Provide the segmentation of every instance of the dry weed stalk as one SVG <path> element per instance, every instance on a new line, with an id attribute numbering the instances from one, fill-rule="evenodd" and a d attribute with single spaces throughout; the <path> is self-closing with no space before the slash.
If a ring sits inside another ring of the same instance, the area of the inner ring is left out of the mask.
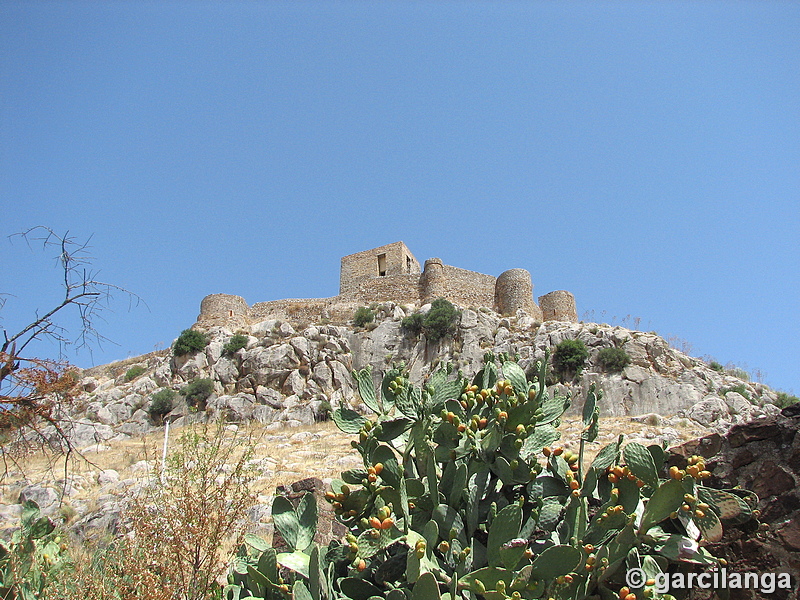
<path id="1" fill-rule="evenodd" d="M 193 425 L 184 429 L 171 450 L 164 466 L 157 467 L 123 514 L 122 536 L 90 557 L 84 554 L 76 561 L 70 586 L 60 582 L 60 589 L 71 593 L 54 598 L 85 597 L 91 600 L 205 600 L 212 597 L 225 571 L 228 550 L 241 542 L 247 525 L 246 512 L 256 501 L 252 486 L 257 473 L 251 464 L 254 442 L 252 433 L 229 432 L 222 423 Z"/>

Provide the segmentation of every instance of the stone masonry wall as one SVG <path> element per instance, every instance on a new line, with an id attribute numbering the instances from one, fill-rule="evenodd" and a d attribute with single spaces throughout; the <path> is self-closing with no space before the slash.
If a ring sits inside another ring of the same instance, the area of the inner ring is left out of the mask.
<path id="1" fill-rule="evenodd" d="M 357 307 L 374 302 L 392 301 L 401 304 L 416 304 L 442 297 L 462 307 L 483 307 L 492 308 L 504 314 L 514 314 L 520 308 L 536 320 L 549 321 L 555 320 L 577 322 L 577 315 L 574 297 L 567 291 L 555 291 L 539 298 L 541 310 L 533 300 L 530 273 L 523 269 L 511 269 L 496 277 L 443 264 L 439 258 L 428 259 L 421 274 L 419 263 L 402 241 L 346 256 L 341 259 L 340 296 L 317 299 L 284 299 L 257 303 L 250 308 L 242 297 L 228 294 L 212 294 L 203 299 L 197 325 L 206 328 L 214 326 L 241 327 L 251 322 L 269 318 L 296 319 L 307 322 L 329 319 L 348 321 Z M 380 276 L 379 264 L 386 274 Z"/>
<path id="2" fill-rule="evenodd" d="M 542 317 L 544 321 L 559 321 L 578 322 L 577 312 L 574 297 L 569 291 L 558 290 L 539 297 L 539 302 L 542 312 Z"/>
<path id="3" fill-rule="evenodd" d="M 340 286 L 340 294 L 351 293 L 362 281 L 379 277 L 378 262 L 378 255 L 385 255 L 386 277 L 408 274 L 420 274 L 420 264 L 402 241 L 391 244 L 346 256 L 341 259 Z"/>
<path id="4" fill-rule="evenodd" d="M 199 319 L 217 317 L 225 317 L 239 315 L 246 315 L 248 311 L 248 306 L 246 301 L 241 296 L 218 293 L 206 296 L 201 303 Z"/>
<path id="5" fill-rule="evenodd" d="M 526 269 L 509 269 L 498 277 L 495 288 L 495 301 L 498 312 L 504 315 L 514 315 L 518 309 L 522 309 L 530 316 L 537 320 L 541 319 L 541 313 L 533 301 L 532 293 L 533 287 L 530 274 Z"/>
<path id="6" fill-rule="evenodd" d="M 372 278 L 358 282 L 338 298 L 343 301 L 350 300 L 363 303 L 378 302 L 389 300 L 402 304 L 412 304 L 420 301 L 420 274 L 402 274 L 390 276 Z"/>
<path id="7" fill-rule="evenodd" d="M 287 299 L 256 303 L 249 309 L 249 316 L 251 320 L 256 321 L 263 320 L 267 318 L 296 319 L 303 322 L 317 322 L 323 318 L 329 318 L 330 307 L 338 301 L 337 297 L 318 299 Z"/>
<path id="8" fill-rule="evenodd" d="M 456 304 L 466 307 L 494 307 L 495 293 L 495 277 L 443 264 L 444 286 L 445 292 L 444 297 Z"/>

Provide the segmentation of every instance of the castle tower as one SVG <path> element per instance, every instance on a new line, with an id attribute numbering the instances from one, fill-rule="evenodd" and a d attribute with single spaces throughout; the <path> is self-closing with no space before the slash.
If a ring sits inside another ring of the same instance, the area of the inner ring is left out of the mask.
<path id="1" fill-rule="evenodd" d="M 574 295 L 567 291 L 561 290 L 555 291 L 539 297 L 539 301 L 544 321 L 559 321 L 578 322 L 575 300 Z"/>
<path id="2" fill-rule="evenodd" d="M 197 321 L 207 325 L 220 325 L 231 322 L 245 320 L 247 316 L 249 308 L 246 301 L 241 296 L 217 293 L 206 296 L 201 302 L 200 311 Z"/>
<path id="3" fill-rule="evenodd" d="M 421 280 L 421 296 L 424 303 L 446 296 L 446 282 L 442 260 L 438 258 L 431 258 L 426 260 Z"/>
<path id="4" fill-rule="evenodd" d="M 497 279 L 495 287 L 495 302 L 498 312 L 504 315 L 514 315 L 518 309 L 522 309 L 529 315 L 535 318 L 539 316 L 538 307 L 535 307 L 532 295 L 533 287 L 530 274 L 526 269 L 517 268 L 504 271 Z"/>
<path id="5" fill-rule="evenodd" d="M 402 241 L 346 256 L 341 259 L 340 282 L 340 295 L 356 290 L 361 283 L 368 279 L 390 277 L 399 275 L 420 274 L 420 266 L 417 260 Z"/>

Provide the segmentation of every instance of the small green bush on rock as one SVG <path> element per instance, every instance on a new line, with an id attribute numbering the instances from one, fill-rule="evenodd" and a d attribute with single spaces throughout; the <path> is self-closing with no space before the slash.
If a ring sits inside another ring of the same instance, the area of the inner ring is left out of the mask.
<path id="1" fill-rule="evenodd" d="M 232 356 L 236 352 L 241 349 L 246 347 L 248 342 L 248 337 L 240 334 L 235 334 L 223 347 L 223 353 L 227 356 Z"/>
<path id="2" fill-rule="evenodd" d="M 150 406 L 148 411 L 153 419 L 156 420 L 162 419 L 164 415 L 165 415 L 172 411 L 174 406 L 175 392 L 168 388 L 164 388 L 152 395 Z"/>
<path id="3" fill-rule="evenodd" d="M 179 391 L 185 398 L 187 403 L 190 407 L 194 407 L 200 410 L 205 410 L 206 402 L 207 398 L 214 392 L 214 382 L 210 379 L 199 378 L 192 381 Z"/>
<path id="4" fill-rule="evenodd" d="M 752 402 L 752 398 L 751 395 L 744 384 L 739 384 L 735 386 L 721 388 L 719 392 L 720 396 L 724 396 L 729 392 L 735 392 L 739 394 L 748 400 Z"/>
<path id="5" fill-rule="evenodd" d="M 146 367 L 139 365 L 130 368 L 125 374 L 125 381 L 129 382 L 135 379 L 141 375 L 146 371 Z"/>
<path id="6" fill-rule="evenodd" d="M 417 337 L 422 333 L 424 315 L 420 313 L 414 313 L 401 320 L 401 328 L 404 332 L 413 337 Z"/>
<path id="7" fill-rule="evenodd" d="M 204 349 L 209 342 L 207 335 L 195 330 L 189 329 L 185 329 L 177 339 L 173 347 L 173 352 L 174 356 L 183 356 L 187 354 L 199 351 Z"/>
<path id="8" fill-rule="evenodd" d="M 456 326 L 460 313 L 451 302 L 443 298 L 432 301 L 431 308 L 423 317 L 423 331 L 428 341 L 432 342 L 436 342 L 446 337 L 454 335 L 456 330 Z"/>
<path id="9" fill-rule="evenodd" d="M 619 372 L 629 365 L 631 360 L 629 355 L 622 348 L 610 347 L 608 348 L 604 348 L 598 352 L 598 361 L 604 370 L 611 372 Z"/>
<path id="10" fill-rule="evenodd" d="M 363 327 L 369 323 L 373 322 L 375 318 L 375 314 L 369 307 L 362 306 L 357 309 L 354 316 L 354 324 L 358 327 Z"/>
<path id="11" fill-rule="evenodd" d="M 785 392 L 777 392 L 777 399 L 774 404 L 782 409 L 800 402 L 800 400 L 797 396 L 791 395 Z"/>
<path id="12" fill-rule="evenodd" d="M 562 380 L 570 375 L 575 376 L 582 370 L 588 357 L 588 352 L 583 341 L 575 339 L 567 339 L 558 344 L 553 355 L 553 365 L 556 372 L 561 376 Z"/>

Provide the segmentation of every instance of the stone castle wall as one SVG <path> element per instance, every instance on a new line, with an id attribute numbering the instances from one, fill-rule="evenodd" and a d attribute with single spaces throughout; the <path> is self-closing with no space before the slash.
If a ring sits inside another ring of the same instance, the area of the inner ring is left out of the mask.
<path id="1" fill-rule="evenodd" d="M 512 269 L 504 272 L 498 277 L 495 288 L 495 304 L 499 313 L 505 315 L 514 315 L 518 309 L 522 309 L 530 316 L 537 320 L 541 320 L 542 316 L 541 310 L 534 304 L 532 295 L 533 287 L 530 274 L 526 269 Z"/>
<path id="2" fill-rule="evenodd" d="M 574 296 L 568 291 L 561 290 L 555 291 L 539 297 L 539 302 L 542 312 L 542 319 L 545 321 L 561 321 L 578 322 L 575 300 Z"/>
<path id="3" fill-rule="evenodd" d="M 317 322 L 324 318 L 329 318 L 331 306 L 337 302 L 338 297 L 317 299 L 286 299 L 256 303 L 249 309 L 249 316 L 251 320 L 258 321 L 269 318 L 288 319 L 292 318 L 302 322 Z"/>
<path id="4" fill-rule="evenodd" d="M 466 307 L 494 307 L 496 277 L 442 264 L 442 272 L 444 293 L 432 295 L 428 297 L 443 297 L 458 305 Z"/>
<path id="5" fill-rule="evenodd" d="M 371 278 L 360 281 L 350 286 L 347 292 L 341 294 L 339 298 L 364 303 L 378 302 L 390 300 L 400 304 L 413 304 L 420 301 L 420 274 L 399 274 L 391 276 Z"/>
<path id="6" fill-rule="evenodd" d="M 402 241 L 346 256 L 341 259 L 340 284 L 340 294 L 346 294 L 354 292 L 364 282 L 380 277 L 391 277 L 411 274 L 419 277 L 420 271 L 420 264 Z"/>
<path id="7" fill-rule="evenodd" d="M 207 327 L 216 325 L 239 326 L 248 322 L 271 318 L 294 319 L 304 322 L 313 322 L 329 318 L 338 322 L 350 320 L 357 307 L 375 302 L 392 301 L 399 304 L 421 304 L 442 297 L 462 307 L 485 307 L 494 309 L 502 314 L 512 315 L 521 309 L 534 319 L 548 321 L 554 320 L 578 322 L 574 296 L 567 291 L 555 291 L 538 298 L 542 309 L 533 301 L 531 275 L 525 269 L 511 269 L 496 277 L 447 265 L 437 258 L 428 259 L 422 272 L 416 259 L 402 241 L 344 257 L 341 262 L 340 294 L 336 297 L 317 299 L 289 299 L 260 302 L 249 307 L 243 297 L 224 294 L 213 294 L 203 299 L 197 325 Z"/>

